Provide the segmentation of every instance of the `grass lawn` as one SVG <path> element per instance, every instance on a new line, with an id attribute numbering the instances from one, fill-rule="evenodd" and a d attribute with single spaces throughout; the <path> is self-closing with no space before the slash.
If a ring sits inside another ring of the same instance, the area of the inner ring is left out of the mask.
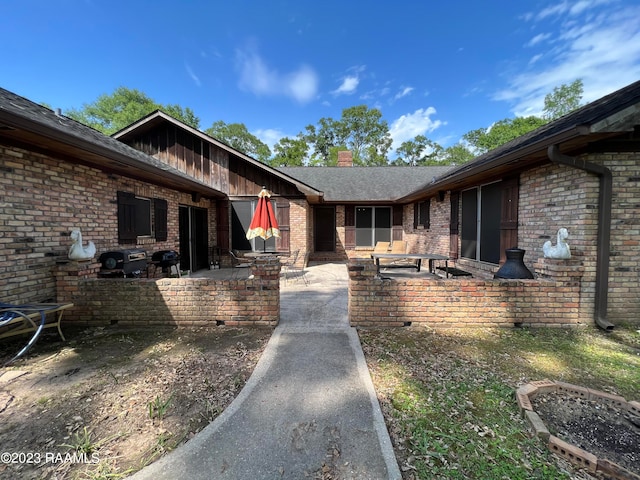
<path id="1" fill-rule="evenodd" d="M 521 417 L 514 396 L 517 387 L 530 381 L 546 379 L 562 381 L 621 395 L 628 400 L 640 400 L 640 334 L 636 327 L 618 327 L 609 334 L 594 327 L 574 328 L 431 330 L 420 326 L 402 329 L 362 329 L 359 334 L 404 479 L 586 479 L 592 477 L 573 468 L 548 452 L 543 442 L 530 436 L 527 426 Z"/>

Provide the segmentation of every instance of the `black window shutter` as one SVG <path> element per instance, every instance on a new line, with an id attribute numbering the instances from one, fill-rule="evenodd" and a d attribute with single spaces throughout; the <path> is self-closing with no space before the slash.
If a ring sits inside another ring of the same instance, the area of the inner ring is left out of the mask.
<path id="1" fill-rule="evenodd" d="M 155 231 L 155 237 L 157 241 L 166 241 L 168 237 L 168 225 L 167 227 L 168 206 L 167 201 L 163 199 L 159 199 L 155 198 L 154 201 L 154 209 Z"/>
<path id="2" fill-rule="evenodd" d="M 135 243 L 137 239 L 136 228 L 136 205 L 135 196 L 133 193 L 117 191 L 118 213 L 118 239 L 119 243 Z"/>
<path id="3" fill-rule="evenodd" d="M 414 229 L 418 228 L 418 226 L 422 226 L 426 229 L 430 229 L 430 199 L 426 199 L 428 200 L 418 203 L 414 204 Z"/>
<path id="4" fill-rule="evenodd" d="M 425 200 L 427 201 L 422 202 L 420 210 L 420 217 L 419 221 L 421 225 L 423 225 L 425 229 L 430 229 L 430 199 Z"/>

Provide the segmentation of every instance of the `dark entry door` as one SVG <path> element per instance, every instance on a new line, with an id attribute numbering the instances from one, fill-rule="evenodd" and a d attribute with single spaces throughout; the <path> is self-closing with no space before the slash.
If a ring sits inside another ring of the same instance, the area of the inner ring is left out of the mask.
<path id="1" fill-rule="evenodd" d="M 206 209 L 186 206 L 181 206 L 179 210 L 179 228 L 181 264 L 181 269 L 195 271 L 209 267 L 208 248 L 208 213 Z"/>
<path id="2" fill-rule="evenodd" d="M 335 232 L 336 228 L 335 223 L 335 211 L 334 207 L 314 207 L 314 248 L 316 252 L 331 252 L 335 251 Z"/>

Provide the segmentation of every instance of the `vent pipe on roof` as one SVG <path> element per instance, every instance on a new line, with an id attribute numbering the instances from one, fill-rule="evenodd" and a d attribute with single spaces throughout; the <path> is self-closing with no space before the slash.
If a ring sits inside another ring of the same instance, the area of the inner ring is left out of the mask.
<path id="1" fill-rule="evenodd" d="M 599 176 L 598 223 L 597 242 L 596 278 L 594 309 L 594 321 L 602 330 L 611 331 L 616 326 L 607 320 L 609 264 L 611 215 L 612 191 L 612 175 L 610 170 L 603 166 L 565 155 L 560 153 L 559 146 L 555 144 L 548 147 L 548 157 L 552 162 L 565 165 L 583 170 Z"/>

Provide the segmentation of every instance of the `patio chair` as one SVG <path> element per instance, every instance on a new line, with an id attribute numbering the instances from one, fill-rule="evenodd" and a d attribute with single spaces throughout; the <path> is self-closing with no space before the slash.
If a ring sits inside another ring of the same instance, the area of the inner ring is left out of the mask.
<path id="1" fill-rule="evenodd" d="M 26 345 L 10 360 L 4 365 L 8 365 L 26 353 L 35 343 L 44 328 L 56 327 L 62 340 L 66 340 L 61 329 L 61 323 L 64 310 L 73 307 L 73 303 L 35 303 L 19 305 L 0 302 L 0 339 L 32 332 L 34 333 Z"/>
<path id="2" fill-rule="evenodd" d="M 297 260 L 299 256 L 299 251 L 296 251 L 292 257 L 292 259 L 285 264 L 284 273 L 285 284 L 287 283 L 289 278 L 297 280 L 301 279 L 307 287 L 310 284 L 305 274 L 305 269 L 308 263 L 309 253 L 306 253 L 303 261 L 301 266 Z"/>
<path id="3" fill-rule="evenodd" d="M 390 242 L 377 241 L 373 251 L 373 253 L 387 253 L 389 249 L 390 243 Z"/>
<path id="4" fill-rule="evenodd" d="M 282 275 L 285 279 L 286 281 L 288 271 L 294 266 L 295 266 L 297 259 L 299 255 L 299 250 L 294 250 L 286 260 L 282 261 L 281 266 L 282 266 L 281 273 Z"/>
<path id="5" fill-rule="evenodd" d="M 240 258 L 237 251 L 229 250 L 229 253 L 231 257 L 232 263 L 232 272 L 231 279 L 237 278 L 239 273 L 241 269 L 248 269 L 253 265 L 253 261 L 244 258 Z"/>

